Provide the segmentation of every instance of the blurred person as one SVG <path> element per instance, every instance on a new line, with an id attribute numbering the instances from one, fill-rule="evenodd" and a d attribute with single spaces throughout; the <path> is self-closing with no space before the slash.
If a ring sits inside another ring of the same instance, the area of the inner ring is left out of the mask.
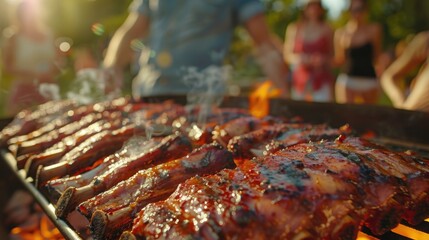
<path id="1" fill-rule="evenodd" d="M 342 73 L 338 76 L 335 88 L 337 103 L 361 103 L 376 104 L 379 98 L 380 88 L 377 78 L 377 74 L 375 66 L 378 58 L 381 53 L 382 32 L 381 27 L 378 23 L 369 22 L 368 17 L 368 2 L 365 0 L 351 0 L 349 8 L 350 17 L 345 26 L 339 29 L 335 33 L 334 41 L 335 51 L 335 61 L 338 65 L 343 66 Z"/>
<path id="2" fill-rule="evenodd" d="M 12 77 L 12 81 L 8 93 L 8 97 L 6 105 L 6 113 L 9 115 L 14 115 L 22 109 L 28 108 L 49 100 L 39 92 L 39 87 L 41 83 L 54 83 L 54 78 L 57 71 L 55 64 L 57 54 L 55 45 L 53 35 L 46 25 L 42 22 L 39 1 L 24 0 L 17 5 L 16 15 L 11 26 L 5 30 L 4 35 L 5 39 L 3 49 L 3 58 L 4 72 Z"/>
<path id="3" fill-rule="evenodd" d="M 403 39 L 398 42 L 393 46 L 392 47 L 388 47 L 385 51 L 381 53 L 377 61 L 377 63 L 375 67 L 377 75 L 381 77 L 384 72 L 398 57 L 402 55 L 407 46 L 411 41 L 414 38 L 415 34 L 410 34 Z M 411 72 L 405 77 L 406 79 L 403 83 L 403 87 L 410 84 L 414 74 L 415 77 L 416 72 Z"/>
<path id="4" fill-rule="evenodd" d="M 390 66 L 383 74 L 381 78 L 381 84 L 383 89 L 391 100 L 395 108 L 401 108 L 411 110 L 417 110 L 429 112 L 429 31 L 418 33 L 402 52 L 402 53 Z M 418 73 L 411 83 L 411 85 L 406 88 L 401 87 L 407 75 L 416 70 L 418 68 Z"/>
<path id="5" fill-rule="evenodd" d="M 375 66 L 376 75 L 379 76 L 381 76 L 384 71 L 392 64 L 396 57 L 395 51 L 394 48 L 391 47 L 389 48 L 383 52 L 382 52 L 378 58 L 377 63 Z"/>
<path id="6" fill-rule="evenodd" d="M 300 100 L 326 102 L 333 100 L 333 89 L 334 79 L 331 69 L 331 65 L 333 54 L 333 30 L 325 20 L 325 11 L 320 0 L 305 0 L 303 7 L 302 18 L 296 22 L 289 24 L 286 30 L 284 49 L 284 53 L 285 61 L 291 65 L 292 71 L 292 80 L 291 97 L 295 100 Z"/>
<path id="7" fill-rule="evenodd" d="M 89 47 L 80 47 L 82 48 L 75 49 L 74 52 L 74 62 L 73 66 L 76 73 L 85 69 L 96 69 L 100 66 L 98 66 L 98 62 L 94 54 Z"/>
<path id="8" fill-rule="evenodd" d="M 234 28 L 240 23 L 244 26 L 256 45 L 258 61 L 265 73 L 282 91 L 285 97 L 288 93 L 287 80 L 288 70 L 282 59 L 281 53 L 276 48 L 265 21 L 263 4 L 257 0 L 182 0 L 172 1 L 164 0 L 134 0 L 130 7 L 130 13 L 123 25 L 116 31 L 108 47 L 104 61 L 104 68 L 113 75 L 114 83 L 117 88 L 122 86 L 122 74 L 125 67 L 133 57 L 130 46 L 135 39 L 144 39 L 147 44 L 143 50 L 140 59 L 140 69 L 138 74 L 133 80 L 132 92 L 135 99 L 142 96 L 161 95 L 186 94 L 191 91 L 198 92 L 204 92 L 211 91 L 216 94 L 224 92 L 226 85 L 224 81 L 216 82 L 218 77 L 216 71 L 222 71 L 223 63 L 231 42 Z"/>

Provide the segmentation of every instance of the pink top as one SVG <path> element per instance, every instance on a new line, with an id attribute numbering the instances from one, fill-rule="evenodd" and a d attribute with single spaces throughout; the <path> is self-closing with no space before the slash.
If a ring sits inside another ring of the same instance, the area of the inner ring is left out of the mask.
<path id="1" fill-rule="evenodd" d="M 334 78 L 331 71 L 328 67 L 324 66 L 320 68 L 314 68 L 313 66 L 302 64 L 297 64 L 293 72 L 293 86 L 295 90 L 299 92 L 303 92 L 308 84 L 312 84 L 311 85 L 312 90 L 316 90 L 320 89 L 323 85 L 332 83 Z M 295 40 L 294 53 L 302 53 L 311 55 L 314 54 L 326 55 L 330 54 L 331 50 L 331 45 L 327 36 L 322 36 L 314 41 L 308 42 L 304 42 L 304 39 L 298 34 Z"/>

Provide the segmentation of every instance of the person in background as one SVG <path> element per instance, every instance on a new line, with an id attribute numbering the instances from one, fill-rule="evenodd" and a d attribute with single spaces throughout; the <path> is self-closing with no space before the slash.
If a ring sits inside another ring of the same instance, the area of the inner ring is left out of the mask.
<path id="1" fill-rule="evenodd" d="M 390 66 L 382 75 L 381 80 L 381 84 L 383 89 L 390 99 L 395 107 L 411 110 L 417 110 L 429 112 L 429 31 L 418 33 L 407 46 L 402 53 Z M 418 68 L 418 74 L 411 83 L 411 85 L 404 88 L 401 87 L 407 75 Z"/>
<path id="2" fill-rule="evenodd" d="M 55 64 L 58 54 L 54 42 L 53 34 L 43 22 L 41 18 L 41 7 L 38 1 L 24 0 L 17 5 L 16 15 L 13 23 L 3 34 L 5 38 L 3 49 L 3 58 L 4 72 L 13 78 L 11 84 L 6 105 L 6 111 L 8 115 L 14 115 L 21 110 L 27 108 L 40 104 L 49 100 L 40 93 L 39 89 L 40 83 L 53 83 L 57 70 Z"/>
<path id="3" fill-rule="evenodd" d="M 136 0 L 131 4 L 129 15 L 124 23 L 115 33 L 107 49 L 103 67 L 108 71 L 113 73 L 114 84 L 118 87 L 122 87 L 122 80 L 121 73 L 132 58 L 130 44 L 136 39 L 145 39 L 149 51 L 143 52 L 140 58 L 141 66 L 138 74 L 133 81 L 132 91 L 135 98 L 139 98 L 143 96 L 185 94 L 191 90 L 206 91 L 217 80 L 203 77 L 203 83 L 199 82 L 198 76 L 206 72 L 209 77 L 212 70 L 222 66 L 231 42 L 234 28 L 240 23 L 244 26 L 253 40 L 257 49 L 257 56 L 266 74 L 283 92 L 284 97 L 288 95 L 287 79 L 288 71 L 287 66 L 283 63 L 281 53 L 277 51 L 265 21 L 263 4 L 257 0 L 179 0 L 175 1 L 163 0 Z M 222 82 L 213 92 L 222 93 L 225 87 Z"/>
<path id="4" fill-rule="evenodd" d="M 292 71 L 292 92 L 291 97 L 295 100 L 301 100 L 327 102 L 333 100 L 333 90 L 334 78 L 331 71 L 331 65 L 333 54 L 333 30 L 325 20 L 325 11 L 320 0 L 306 0 L 303 9 L 302 17 L 299 21 L 289 24 L 286 30 L 284 49 L 284 53 L 285 61 L 291 65 Z"/>
<path id="5" fill-rule="evenodd" d="M 89 47 L 82 47 L 74 50 L 74 62 L 73 66 L 76 73 L 82 70 L 87 69 L 94 69 L 98 68 L 98 63 L 94 54 Z"/>
<path id="6" fill-rule="evenodd" d="M 374 104 L 378 102 L 380 90 L 375 67 L 376 62 L 381 52 L 382 33 L 381 26 L 376 23 L 369 22 L 368 17 L 368 4 L 366 0 L 351 0 L 349 8 L 350 18 L 344 27 L 338 29 L 335 33 L 334 41 L 335 51 L 335 61 L 338 66 L 343 66 L 342 73 L 338 76 L 335 88 L 336 96 L 337 103 L 363 103 Z"/>

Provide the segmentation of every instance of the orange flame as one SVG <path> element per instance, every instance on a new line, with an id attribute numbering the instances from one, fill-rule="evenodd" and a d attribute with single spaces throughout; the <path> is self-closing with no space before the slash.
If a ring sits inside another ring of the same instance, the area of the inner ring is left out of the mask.
<path id="1" fill-rule="evenodd" d="M 429 234 L 412 228 L 406 226 L 401 224 L 398 225 L 398 226 L 391 230 L 393 232 L 404 237 L 412 239 L 429 239 Z M 373 237 L 366 234 L 362 232 L 359 232 L 357 239 L 358 240 L 378 240 L 378 238 Z M 424 221 L 429 222 L 429 218 Z"/>
<path id="2" fill-rule="evenodd" d="M 57 240 L 64 239 L 59 231 L 53 224 L 46 215 L 41 215 L 40 220 L 40 221 L 36 227 L 32 228 L 20 227 L 16 227 L 11 230 L 10 234 L 11 238 L 12 236 L 17 238 L 15 239 L 32 240 L 43 240 L 48 239 Z"/>
<path id="3" fill-rule="evenodd" d="M 272 82 L 268 80 L 264 82 L 259 86 L 250 94 L 249 101 L 249 109 L 251 114 L 256 117 L 261 118 L 266 116 L 269 114 L 270 106 L 270 98 L 272 98 L 280 96 L 281 92 L 279 89 L 275 88 Z"/>
<path id="4" fill-rule="evenodd" d="M 429 234 L 424 232 L 419 231 L 401 224 L 399 224 L 396 228 L 392 229 L 392 232 L 396 233 L 403 236 L 407 237 L 411 239 L 429 239 Z"/>

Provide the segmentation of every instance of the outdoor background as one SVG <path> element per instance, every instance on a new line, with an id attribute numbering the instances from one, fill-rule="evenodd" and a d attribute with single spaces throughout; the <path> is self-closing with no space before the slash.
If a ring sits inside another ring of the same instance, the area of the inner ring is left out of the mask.
<path id="1" fill-rule="evenodd" d="M 62 93 L 72 86 L 75 76 L 75 72 L 73 68 L 75 61 L 76 53 L 83 49 L 88 50 L 99 63 L 103 58 L 104 51 L 113 33 L 124 20 L 127 15 L 127 9 L 131 1 L 127 0 L 42 0 L 46 9 L 45 19 L 56 35 L 58 47 L 63 47 L 64 62 L 58 79 Z M 371 19 L 382 24 L 384 32 L 383 46 L 385 51 L 393 50 L 398 42 L 408 39 L 417 32 L 429 29 L 429 1 L 425 0 L 370 0 Z M 250 86 L 256 81 L 261 80 L 261 72 L 257 65 L 252 57 L 251 41 L 242 28 L 237 28 L 230 54 L 226 62 L 233 66 L 231 82 L 240 86 Z M 264 0 L 267 10 L 266 14 L 270 26 L 281 44 L 284 39 L 284 33 L 287 26 L 290 22 L 297 19 L 300 13 L 299 4 L 294 0 Z M 347 6 L 347 0 L 324 0 L 323 2 L 328 11 L 328 18 L 334 28 L 338 27 L 343 25 L 347 16 L 342 10 Z M 9 14 L 11 10 L 10 6 L 18 0 L 0 0 L 0 33 L 10 24 Z M 0 118 L 1 110 L 10 81 L 10 77 L 0 71 Z M 131 78 L 136 70 L 131 65 L 126 77 L 128 89 Z M 142 45 L 134 44 L 137 51 Z M 383 104 L 389 104 L 387 100 Z"/>

